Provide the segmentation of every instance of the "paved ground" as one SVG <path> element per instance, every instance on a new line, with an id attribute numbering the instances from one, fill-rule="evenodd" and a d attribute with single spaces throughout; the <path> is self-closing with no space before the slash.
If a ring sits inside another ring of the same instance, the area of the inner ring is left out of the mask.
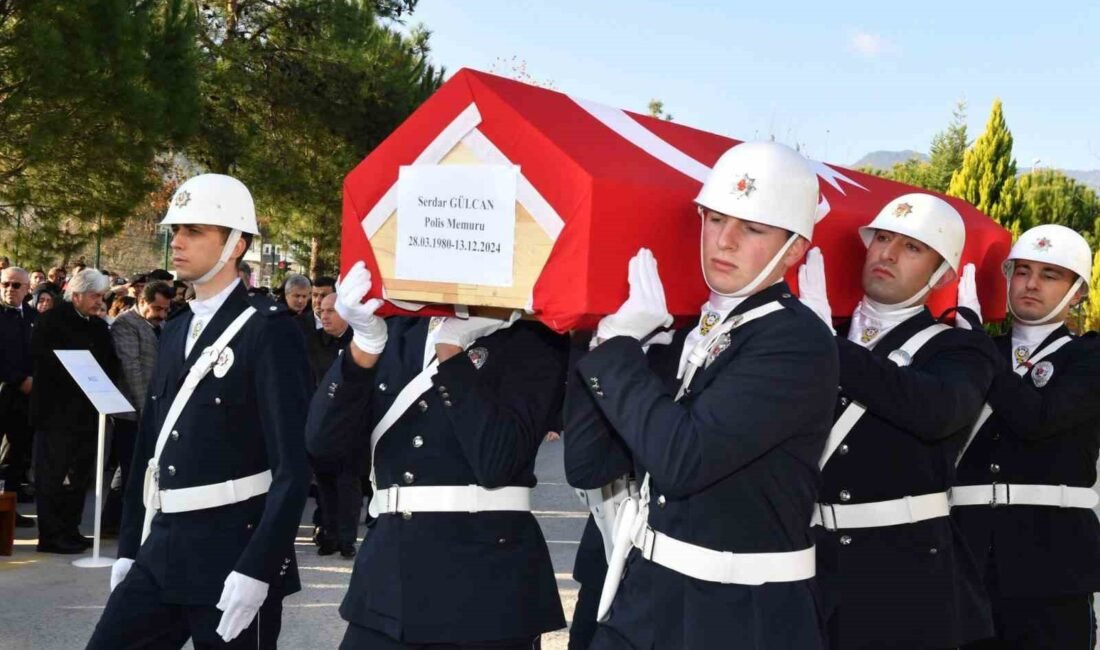
<path id="1" fill-rule="evenodd" d="M 14 555 L 0 560 L 0 650 L 63 650 L 83 648 L 107 598 L 109 569 L 82 569 L 71 566 L 71 557 L 35 553 L 35 529 L 20 529 Z M 318 557 L 309 538 L 312 528 L 305 519 L 296 545 L 304 590 L 286 600 L 280 647 L 293 649 L 306 648 L 321 650 L 337 647 L 345 626 L 336 611 L 348 584 L 353 563 L 338 556 Z M 571 579 L 572 563 L 587 514 L 564 481 L 560 441 L 543 444 L 535 470 L 541 482 L 535 493 L 535 511 L 548 541 L 567 619 L 571 617 L 578 585 Z M 565 630 L 543 637 L 544 650 L 565 650 Z M 90 498 L 83 530 L 90 533 L 92 510 Z M 114 541 L 106 541 L 103 555 L 114 557 Z M 305 513 L 313 513 L 311 503 Z M 27 514 L 29 506 L 19 506 Z"/>
<path id="2" fill-rule="evenodd" d="M 81 569 L 71 565 L 72 557 L 35 553 L 36 529 L 19 529 L 13 557 L 0 559 L 0 650 L 66 650 L 84 648 L 108 595 L 109 569 Z M 353 563 L 336 556 L 318 557 L 311 541 L 308 515 L 312 513 L 312 502 L 307 506 L 296 547 L 304 590 L 286 599 L 280 647 L 292 649 L 307 648 L 321 650 L 337 647 L 346 625 L 336 611 L 347 588 Z M 535 510 L 549 545 L 567 618 L 571 615 L 578 585 L 571 579 L 573 559 L 587 514 L 564 480 L 560 441 L 543 444 L 535 470 L 541 481 L 535 493 Z M 565 650 L 566 631 L 563 631 L 544 637 L 544 650 Z M 92 531 L 93 503 L 90 495 L 83 530 L 87 535 Z M 115 557 L 114 540 L 104 540 L 103 556 Z M 18 509 L 25 514 L 34 512 L 32 506 L 24 504 Z"/>

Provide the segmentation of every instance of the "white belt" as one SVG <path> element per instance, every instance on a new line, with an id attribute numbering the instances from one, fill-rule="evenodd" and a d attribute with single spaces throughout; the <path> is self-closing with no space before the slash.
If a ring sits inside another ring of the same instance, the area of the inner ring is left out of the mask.
<path id="1" fill-rule="evenodd" d="M 1100 504 L 1100 496 L 1092 488 L 1074 487 L 1062 485 L 1035 485 L 994 483 L 987 485 L 954 486 L 951 491 L 951 506 L 988 506 L 1025 505 L 1091 509 Z"/>
<path id="2" fill-rule="evenodd" d="M 159 509 L 165 513 L 185 512 L 219 507 L 244 501 L 268 492 L 272 481 L 272 474 L 269 469 L 253 475 L 220 483 L 183 488 L 159 491 Z"/>
<path id="3" fill-rule="evenodd" d="M 380 514 L 414 513 L 419 512 L 459 512 L 474 513 L 488 511 L 531 511 L 531 488 L 523 487 L 506 487 L 490 489 L 475 485 L 465 486 L 433 486 L 393 487 L 377 491 L 372 500 L 377 500 Z"/>
<path id="4" fill-rule="evenodd" d="M 644 558 L 681 574 L 700 580 L 725 584 L 756 585 L 772 582 L 788 582 L 811 579 L 816 574 L 816 554 L 814 546 L 799 551 L 783 552 L 739 553 L 720 551 L 677 540 L 646 525 L 633 540 L 633 546 L 639 549 Z"/>
<path id="5" fill-rule="evenodd" d="M 908 524 L 949 515 L 949 503 L 947 493 L 939 492 L 917 496 L 908 496 L 893 500 L 856 504 L 817 504 L 810 526 L 822 525 L 828 530 L 883 527 Z"/>

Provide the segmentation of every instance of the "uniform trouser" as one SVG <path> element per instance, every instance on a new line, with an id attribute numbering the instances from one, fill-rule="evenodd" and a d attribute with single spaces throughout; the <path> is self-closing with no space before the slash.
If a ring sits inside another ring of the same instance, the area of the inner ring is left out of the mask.
<path id="1" fill-rule="evenodd" d="M 32 456 L 33 431 L 28 421 L 27 397 L 21 394 L 0 396 L 0 449 L 4 450 L 0 457 L 0 465 L 6 465 L 5 471 L 0 477 L 6 480 L 6 491 L 16 491 L 25 480 Z M 2 391 L 13 392 L 18 389 L 13 386 L 4 386 Z"/>
<path id="2" fill-rule="evenodd" d="M 1006 598 L 991 594 L 997 638 L 965 645 L 965 650 L 1093 650 L 1096 646 L 1096 624 L 1092 594 L 1039 598 Z"/>
<path id="3" fill-rule="evenodd" d="M 162 590 L 149 572 L 139 564 L 134 564 L 125 578 L 110 595 L 105 609 L 87 646 L 88 650 L 112 650 L 145 649 L 156 650 L 181 648 L 190 637 L 196 650 L 215 648 L 262 649 L 275 649 L 281 626 L 282 602 L 279 597 L 269 597 L 262 606 L 255 620 L 230 643 L 226 643 L 215 633 L 223 612 L 211 605 L 179 605 L 162 603 Z"/>
<path id="4" fill-rule="evenodd" d="M 462 643 L 407 643 L 396 640 L 378 631 L 350 623 L 338 650 L 530 650 L 538 647 L 538 637 L 486 642 Z"/>
<path id="5" fill-rule="evenodd" d="M 362 491 L 357 471 L 324 472 L 319 469 L 315 473 L 318 490 L 318 501 L 320 505 L 324 541 L 335 542 L 341 545 L 354 544 L 357 538 L 358 520 L 362 505 Z"/>
<path id="6" fill-rule="evenodd" d="M 35 437 L 35 466 L 37 517 L 40 541 L 49 541 L 77 533 L 82 518 L 87 488 L 93 475 L 98 437 L 95 426 L 81 428 L 45 429 L 37 431 Z"/>
<path id="7" fill-rule="evenodd" d="M 597 629 L 598 606 L 602 590 L 602 583 L 592 584 L 581 582 L 569 632 L 568 650 L 588 650 Z"/>

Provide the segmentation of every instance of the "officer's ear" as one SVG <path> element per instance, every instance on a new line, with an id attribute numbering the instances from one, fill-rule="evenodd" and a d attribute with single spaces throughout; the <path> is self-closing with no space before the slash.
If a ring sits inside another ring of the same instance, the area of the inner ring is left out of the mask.
<path id="1" fill-rule="evenodd" d="M 785 253 L 782 260 L 783 267 L 787 269 L 791 268 L 800 262 L 810 247 L 810 242 L 802 236 L 798 236 Z"/>

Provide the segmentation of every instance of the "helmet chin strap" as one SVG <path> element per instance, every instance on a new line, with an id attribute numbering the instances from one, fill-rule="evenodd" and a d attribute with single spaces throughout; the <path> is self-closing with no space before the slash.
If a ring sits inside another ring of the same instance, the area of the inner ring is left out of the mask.
<path id="1" fill-rule="evenodd" d="M 210 281 L 213 277 L 219 273 L 228 261 L 236 244 L 241 238 L 242 232 L 237 229 L 233 229 L 228 236 L 218 261 L 214 266 L 199 278 L 193 281 L 196 284 L 204 284 Z"/>
<path id="2" fill-rule="evenodd" d="M 1008 300 L 1008 309 L 1016 321 L 1025 325 L 1039 325 L 1046 324 L 1058 315 L 1070 302 L 1080 289 L 1084 282 L 1084 278 L 1078 276 L 1075 282 L 1054 309 L 1040 319 L 1026 319 L 1021 317 L 1013 310 L 1011 300 Z"/>
<path id="3" fill-rule="evenodd" d="M 912 306 L 920 301 L 933 289 L 935 285 L 946 273 L 951 268 L 947 261 L 942 261 L 940 265 L 925 284 L 925 286 L 907 300 L 897 303 L 891 304 L 877 303 L 879 309 L 888 312 L 907 308 Z"/>
<path id="4" fill-rule="evenodd" d="M 741 298 L 752 294 L 772 273 L 783 257 L 799 236 L 798 234 L 792 233 L 785 243 L 759 274 L 743 288 L 731 293 L 724 293 L 716 289 L 707 278 L 703 250 L 703 232 L 701 228 L 700 241 L 700 264 L 705 282 L 713 294 L 728 298 Z"/>

